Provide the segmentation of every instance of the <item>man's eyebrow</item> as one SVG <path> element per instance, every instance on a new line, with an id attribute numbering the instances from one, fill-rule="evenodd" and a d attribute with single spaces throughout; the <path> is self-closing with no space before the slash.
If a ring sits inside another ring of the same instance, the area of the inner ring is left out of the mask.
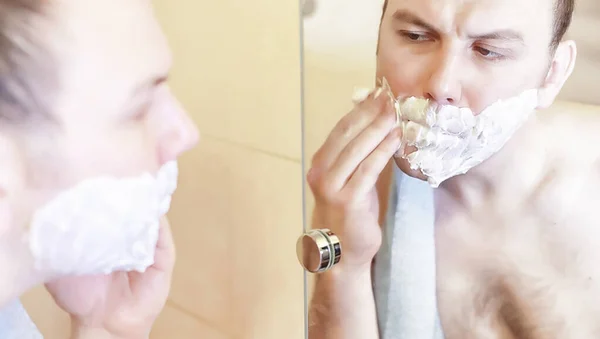
<path id="1" fill-rule="evenodd" d="M 476 35 L 469 35 L 469 39 L 476 40 L 495 40 L 510 41 L 522 43 L 524 42 L 523 36 L 518 32 L 513 30 L 507 29 L 505 30 L 501 30 L 489 33 Z"/>
<path id="2" fill-rule="evenodd" d="M 524 42 L 522 34 L 513 30 L 507 29 L 483 34 L 477 34 L 469 35 L 468 38 L 472 40 L 495 40 L 510 41 L 522 43 Z M 402 9 L 396 11 L 393 15 L 393 20 L 423 28 L 425 30 L 433 32 L 437 32 L 436 28 L 414 13 L 406 9 Z"/>
<path id="3" fill-rule="evenodd" d="M 133 89 L 131 96 L 135 97 L 147 91 L 164 83 L 168 81 L 168 75 L 161 75 L 149 79 L 149 80 L 145 81 L 141 83 Z"/>
<path id="4" fill-rule="evenodd" d="M 428 31 L 436 32 L 437 30 L 436 28 L 429 24 L 424 20 L 414 13 L 405 9 L 397 10 L 393 15 L 393 20 L 396 21 L 409 24 L 420 27 Z"/>

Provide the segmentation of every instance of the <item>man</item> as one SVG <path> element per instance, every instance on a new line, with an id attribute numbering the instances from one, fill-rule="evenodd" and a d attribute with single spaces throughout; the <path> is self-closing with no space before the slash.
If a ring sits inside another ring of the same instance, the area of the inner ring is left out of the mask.
<path id="1" fill-rule="evenodd" d="M 307 179 L 316 199 L 313 228 L 328 228 L 339 237 L 343 249 L 341 262 L 328 271 L 317 275 L 309 313 L 309 335 L 310 339 L 440 338 L 436 330 L 436 311 L 446 338 L 590 338 L 598 336 L 598 269 L 594 259 L 599 256 L 594 215 L 599 198 L 597 117 L 560 112 L 541 112 L 528 120 L 499 152 L 463 175 L 456 175 L 446 180 L 434 191 L 435 234 L 430 235 L 435 242 L 435 268 L 421 280 L 387 275 L 385 261 L 408 249 L 390 244 L 389 232 L 406 233 L 406 245 L 416 251 L 428 242 L 412 232 L 427 228 L 426 222 L 407 232 L 401 219 L 412 210 L 398 208 L 400 203 L 420 207 L 414 201 L 428 201 L 420 196 L 398 198 L 394 191 L 417 186 L 409 176 L 427 180 L 421 171 L 414 170 L 405 158 L 395 157 L 403 135 L 387 95 L 378 91 L 369 96 L 339 122 L 314 157 Z M 561 41 L 572 18 L 573 0 L 387 0 L 381 22 L 377 58 L 377 77 L 388 81 L 394 96 L 426 98 L 439 105 L 471 108 L 476 116 L 497 100 L 511 98 L 535 88 L 538 109 L 549 108 L 574 68 L 576 50 L 573 41 Z M 397 291 L 428 289 L 430 280 L 434 281 L 432 309 L 423 311 L 430 298 L 413 298 L 411 307 L 391 304 L 395 292 L 409 299 L 410 293 Z M 411 261 L 414 271 L 404 271 L 405 275 L 419 274 L 420 264 L 427 266 L 427 257 L 412 259 L 409 251 L 401 259 Z M 379 267 L 372 278 L 372 261 L 381 249 L 376 261 Z M 387 315 L 395 308 L 403 308 L 395 318 Z M 388 190 L 398 201 L 388 204 Z M 379 225 L 386 223 L 384 238 Z M 411 236 L 421 243 L 411 246 Z"/>
<path id="2" fill-rule="evenodd" d="M 73 322 L 73 338 L 147 338 L 154 321 L 162 309 L 168 295 L 174 262 L 174 250 L 168 224 L 162 221 L 159 234 L 157 214 L 137 216 L 118 209 L 128 201 L 116 197 L 81 207 L 76 200 L 62 213 L 49 217 L 58 218 L 73 214 L 81 220 L 67 220 L 71 224 L 34 223 L 42 217 L 36 211 L 71 187 L 79 192 L 86 188 L 75 185 L 91 177 L 102 176 L 98 194 L 106 184 L 121 186 L 126 182 L 106 178 L 135 176 L 142 172 L 154 173 L 165 164 L 174 160 L 197 143 L 198 132 L 166 84 L 171 61 L 167 43 L 153 14 L 150 2 L 133 0 L 71 0 L 49 1 L 25 0 L 0 0 L 0 310 L 11 305 L 0 317 L 0 338 L 37 338 L 36 331 L 22 314 L 19 305 L 10 302 L 31 287 L 45 283 L 59 306 L 71 315 Z M 82 240 L 109 239 L 109 246 L 127 242 L 131 232 L 129 223 L 115 224 L 101 222 L 108 218 L 148 218 L 141 227 L 150 227 L 135 244 L 139 257 L 147 256 L 146 243 L 156 246 L 153 263 L 139 272 L 117 272 L 107 275 L 71 277 L 60 266 L 68 261 L 74 264 L 69 269 L 86 269 L 88 264 L 105 265 L 103 256 L 93 258 L 95 242 L 86 243 Z M 85 213 L 105 208 L 117 210 L 116 215 L 101 214 L 92 220 L 100 225 L 88 225 Z M 155 189 L 151 176 L 144 176 L 142 181 L 127 181 L 126 186 L 141 183 L 143 189 Z M 94 191 L 80 199 L 94 201 Z M 34 244 L 32 235 L 44 230 Z M 81 258 L 91 259 L 82 265 Z M 135 199 L 136 204 L 146 203 Z"/>

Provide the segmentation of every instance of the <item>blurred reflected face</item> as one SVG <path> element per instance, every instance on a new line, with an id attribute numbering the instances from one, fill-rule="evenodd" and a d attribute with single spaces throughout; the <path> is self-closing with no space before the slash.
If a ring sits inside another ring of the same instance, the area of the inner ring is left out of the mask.
<path id="1" fill-rule="evenodd" d="M 130 176 L 146 171 L 154 172 L 166 162 L 174 160 L 197 143 L 199 133 L 190 118 L 170 90 L 166 82 L 171 65 L 171 54 L 165 38 L 153 14 L 150 2 L 139 0 L 66 0 L 56 2 L 50 14 L 54 19 L 56 30 L 47 33 L 53 52 L 58 54 L 60 78 L 60 84 L 52 111 L 60 127 L 51 136 L 30 145 L 30 157 L 35 165 L 43 169 L 31 184 L 36 188 L 43 188 L 51 191 L 97 175 Z M 32 168 L 32 173 L 39 172 Z"/>
<path id="2" fill-rule="evenodd" d="M 554 14 L 552 0 L 390 0 L 381 22 L 376 75 L 387 79 L 395 95 L 423 97 L 440 104 L 467 107 L 477 114 L 496 101 L 516 96 L 528 89 L 543 88 L 553 59 L 550 47 Z M 405 172 L 417 176 L 421 176 L 410 169 L 406 160 L 397 159 L 397 163 Z M 552 101 L 554 94 L 541 91 L 542 102 Z"/>
<path id="3" fill-rule="evenodd" d="M 57 92 L 56 107 L 52 110 L 61 127 L 56 140 L 36 151 L 41 158 L 50 156 L 54 163 L 61 168 L 62 177 L 69 181 L 76 181 L 99 174 L 136 175 L 145 170 L 154 171 L 166 162 L 177 159 L 182 153 L 196 144 L 198 133 L 192 121 L 171 92 L 166 82 L 171 65 L 171 54 L 165 38 L 153 14 L 150 2 L 139 0 L 66 0 L 57 2 L 54 8 L 57 28 L 49 37 L 60 61 L 60 88 Z"/>
<path id="4" fill-rule="evenodd" d="M 150 2 L 141 0 L 64 0 L 53 2 L 47 15 L 51 22 L 51 29 L 37 32 L 58 61 L 59 86 L 52 94 L 53 106 L 48 108 L 56 122 L 55 126 L 16 133 L 14 149 L 1 153 L 5 164 L 0 179 L 0 231 L 13 230 L 29 223 L 33 211 L 62 191 L 86 179 L 99 176 L 128 177 L 137 176 L 145 172 L 155 173 L 165 163 L 175 160 L 198 142 L 198 131 L 169 88 L 166 81 L 171 65 L 171 56 L 167 42 L 154 16 Z"/>

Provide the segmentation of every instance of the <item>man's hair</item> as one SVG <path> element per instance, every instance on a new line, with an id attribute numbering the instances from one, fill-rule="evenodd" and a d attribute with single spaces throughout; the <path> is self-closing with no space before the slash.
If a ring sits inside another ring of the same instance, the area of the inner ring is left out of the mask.
<path id="1" fill-rule="evenodd" d="M 575 5 L 575 0 L 554 0 L 554 21 L 553 34 L 550 46 L 552 50 L 556 49 L 564 37 L 571 23 L 574 9 Z M 383 6 L 382 19 L 386 11 L 388 3 L 388 0 L 385 0 Z"/>
<path id="2" fill-rule="evenodd" d="M 575 0 L 555 0 L 554 15 L 553 40 L 552 38 L 551 47 L 556 48 L 562 40 L 567 31 L 570 26 L 575 6 Z"/>
<path id="3" fill-rule="evenodd" d="M 52 57 L 44 45 L 43 37 L 39 25 L 42 21 L 45 1 L 35 0 L 0 0 L 0 128 L 18 124 L 27 124 L 35 120 L 48 120 L 50 104 L 47 100 L 54 84 L 56 72 L 51 69 L 57 65 L 51 61 Z"/>

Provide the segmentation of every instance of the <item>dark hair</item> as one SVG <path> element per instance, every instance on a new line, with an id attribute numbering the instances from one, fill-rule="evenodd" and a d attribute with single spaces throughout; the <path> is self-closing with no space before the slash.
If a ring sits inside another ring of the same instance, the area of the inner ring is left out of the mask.
<path id="1" fill-rule="evenodd" d="M 50 104 L 48 100 L 49 92 L 54 88 L 49 85 L 56 83 L 56 72 L 51 69 L 56 66 L 51 57 L 41 38 L 41 26 L 45 1 L 35 0 L 0 0 L 0 128 L 17 124 L 26 124 L 34 120 L 48 120 Z"/>
<path id="2" fill-rule="evenodd" d="M 554 20 L 553 35 L 550 46 L 553 50 L 556 49 L 559 44 L 562 40 L 568 29 L 571 23 L 575 5 L 575 0 L 555 0 L 554 13 Z M 388 0 L 385 0 L 383 7 L 382 20 L 388 5 Z"/>
<path id="3" fill-rule="evenodd" d="M 575 0 L 555 0 L 554 17 L 553 37 L 551 45 L 554 49 L 559 45 L 571 24 L 573 14 L 575 6 Z"/>

